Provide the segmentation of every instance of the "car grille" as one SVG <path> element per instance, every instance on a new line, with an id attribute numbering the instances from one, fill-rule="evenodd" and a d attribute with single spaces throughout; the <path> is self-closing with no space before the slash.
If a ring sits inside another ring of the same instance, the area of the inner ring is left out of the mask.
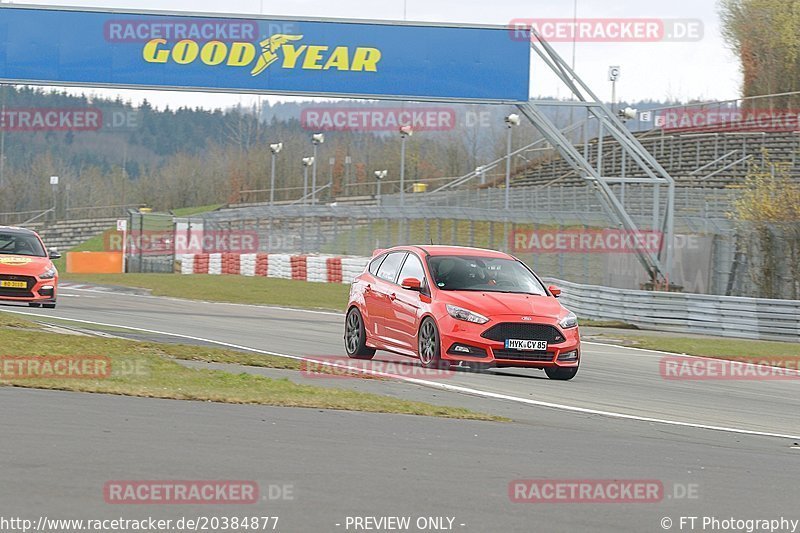
<path id="1" fill-rule="evenodd" d="M 561 343 L 565 340 L 557 328 L 553 326 L 545 324 L 509 323 L 500 323 L 485 331 L 482 335 L 482 337 L 499 342 L 503 342 L 507 339 L 534 340 L 543 340 L 551 344 Z"/>
<path id="2" fill-rule="evenodd" d="M 512 350 L 498 349 L 493 351 L 494 357 L 498 359 L 520 361 L 543 362 L 547 362 L 552 361 L 554 357 L 554 353 L 534 352 L 524 352 Z"/>
<path id="3" fill-rule="evenodd" d="M 29 276 L 23 276 L 0 274 L 0 280 L 17 281 L 22 281 L 26 282 L 26 288 L 16 288 L 0 287 L 0 296 L 26 298 L 32 298 L 33 294 L 31 290 L 36 283 L 36 279 Z"/>

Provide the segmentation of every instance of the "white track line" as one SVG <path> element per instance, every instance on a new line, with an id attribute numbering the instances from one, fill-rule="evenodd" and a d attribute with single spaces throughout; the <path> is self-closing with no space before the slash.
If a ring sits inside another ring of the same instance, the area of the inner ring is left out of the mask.
<path id="1" fill-rule="evenodd" d="M 360 373 L 403 381 L 437 389 L 474 395 L 482 397 L 510 401 L 530 405 L 557 409 L 572 412 L 604 416 L 612 418 L 648 422 L 683 427 L 720 431 L 748 435 L 796 439 L 800 439 L 800 435 L 793 435 L 702 424 L 641 416 L 598 410 L 523 398 L 515 396 L 485 391 L 468 387 L 453 385 L 350 366 L 304 357 L 268 351 L 206 338 L 134 327 L 104 323 L 86 320 L 58 317 L 27 312 L 4 310 L 2 312 L 68 321 L 106 327 L 112 327 L 198 341 L 268 355 L 315 363 Z"/>

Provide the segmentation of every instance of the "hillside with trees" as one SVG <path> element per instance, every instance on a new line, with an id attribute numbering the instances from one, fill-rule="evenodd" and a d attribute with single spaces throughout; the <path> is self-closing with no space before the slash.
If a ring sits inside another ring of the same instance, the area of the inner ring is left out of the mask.
<path id="1" fill-rule="evenodd" d="M 241 191 L 266 189 L 269 183 L 270 161 L 269 143 L 284 142 L 284 151 L 277 157 L 277 199 L 299 198 L 303 183 L 302 157 L 311 156 L 310 130 L 301 123 L 303 109 L 313 108 L 421 106 L 408 103 L 345 102 L 265 103 L 262 107 L 223 109 L 155 108 L 146 101 L 137 106 L 119 99 L 113 100 L 28 87 L 0 86 L 0 104 L 4 120 L 0 125 L 0 213 L 48 209 L 53 204 L 49 176 L 60 175 L 63 201 L 73 207 L 144 204 L 161 209 L 239 201 Z M 452 107 L 457 127 L 447 131 L 418 131 L 408 140 L 406 165 L 408 182 L 442 183 L 442 178 L 462 175 L 505 153 L 505 128 L 502 117 L 515 109 L 503 106 L 456 105 Z M 396 190 L 400 164 L 400 136 L 392 131 L 329 131 L 317 157 L 318 183 L 334 182 L 332 194 L 371 194 L 374 190 L 373 170 L 388 169 L 389 173 L 383 192 Z M 99 129 L 23 131 L 8 119 L 12 112 L 61 109 L 101 110 L 102 118 Z M 515 148 L 534 141 L 539 134 L 527 123 L 513 133 Z M 558 125 L 566 126 L 569 118 L 563 108 L 551 117 Z M 658 101 L 633 104 L 643 109 L 666 105 Z M 266 194 L 246 196 L 249 200 L 265 200 Z M 515 165 L 526 163 L 520 158 Z"/>

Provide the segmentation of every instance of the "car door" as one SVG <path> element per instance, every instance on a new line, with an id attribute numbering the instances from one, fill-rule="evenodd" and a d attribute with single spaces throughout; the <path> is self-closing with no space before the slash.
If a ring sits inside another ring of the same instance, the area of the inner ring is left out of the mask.
<path id="1" fill-rule="evenodd" d="M 427 282 L 421 259 L 415 253 L 409 253 L 399 273 L 396 284 L 388 295 L 389 303 L 384 321 L 385 335 L 389 341 L 398 346 L 412 351 L 416 349 L 418 322 L 423 305 L 422 295 L 420 291 L 405 289 L 401 286 L 402 280 L 408 278 L 416 278 L 422 282 L 422 290 L 426 290 Z"/>
<path id="2" fill-rule="evenodd" d="M 388 254 L 385 253 L 378 256 L 371 261 L 368 267 L 369 276 L 364 276 L 358 282 L 360 291 L 363 296 L 364 304 L 364 308 L 363 316 L 365 328 L 369 332 L 371 337 L 377 335 L 377 331 L 380 321 L 381 302 L 376 291 L 374 290 L 377 285 L 376 280 L 378 270 Z"/>
<path id="3" fill-rule="evenodd" d="M 374 278 L 374 282 L 369 284 L 365 289 L 369 294 L 369 312 L 372 317 L 373 327 L 371 334 L 386 341 L 385 319 L 389 312 L 390 302 L 389 295 L 396 292 L 395 280 L 408 252 L 390 252 L 380 265 Z"/>

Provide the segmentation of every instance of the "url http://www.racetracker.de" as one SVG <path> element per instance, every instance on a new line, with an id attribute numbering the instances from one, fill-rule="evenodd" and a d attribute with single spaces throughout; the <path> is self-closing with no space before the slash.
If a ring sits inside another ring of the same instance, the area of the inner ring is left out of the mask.
<path id="1" fill-rule="evenodd" d="M 276 531 L 280 518 L 273 516 L 203 516 L 162 519 L 150 517 L 139 519 L 120 518 L 108 519 L 64 519 L 41 516 L 34 519 L 19 517 L 0 517 L 0 532 L 29 532 L 54 533 L 79 531 L 96 532 L 121 532 L 130 531 L 159 533 L 193 531 Z"/>

